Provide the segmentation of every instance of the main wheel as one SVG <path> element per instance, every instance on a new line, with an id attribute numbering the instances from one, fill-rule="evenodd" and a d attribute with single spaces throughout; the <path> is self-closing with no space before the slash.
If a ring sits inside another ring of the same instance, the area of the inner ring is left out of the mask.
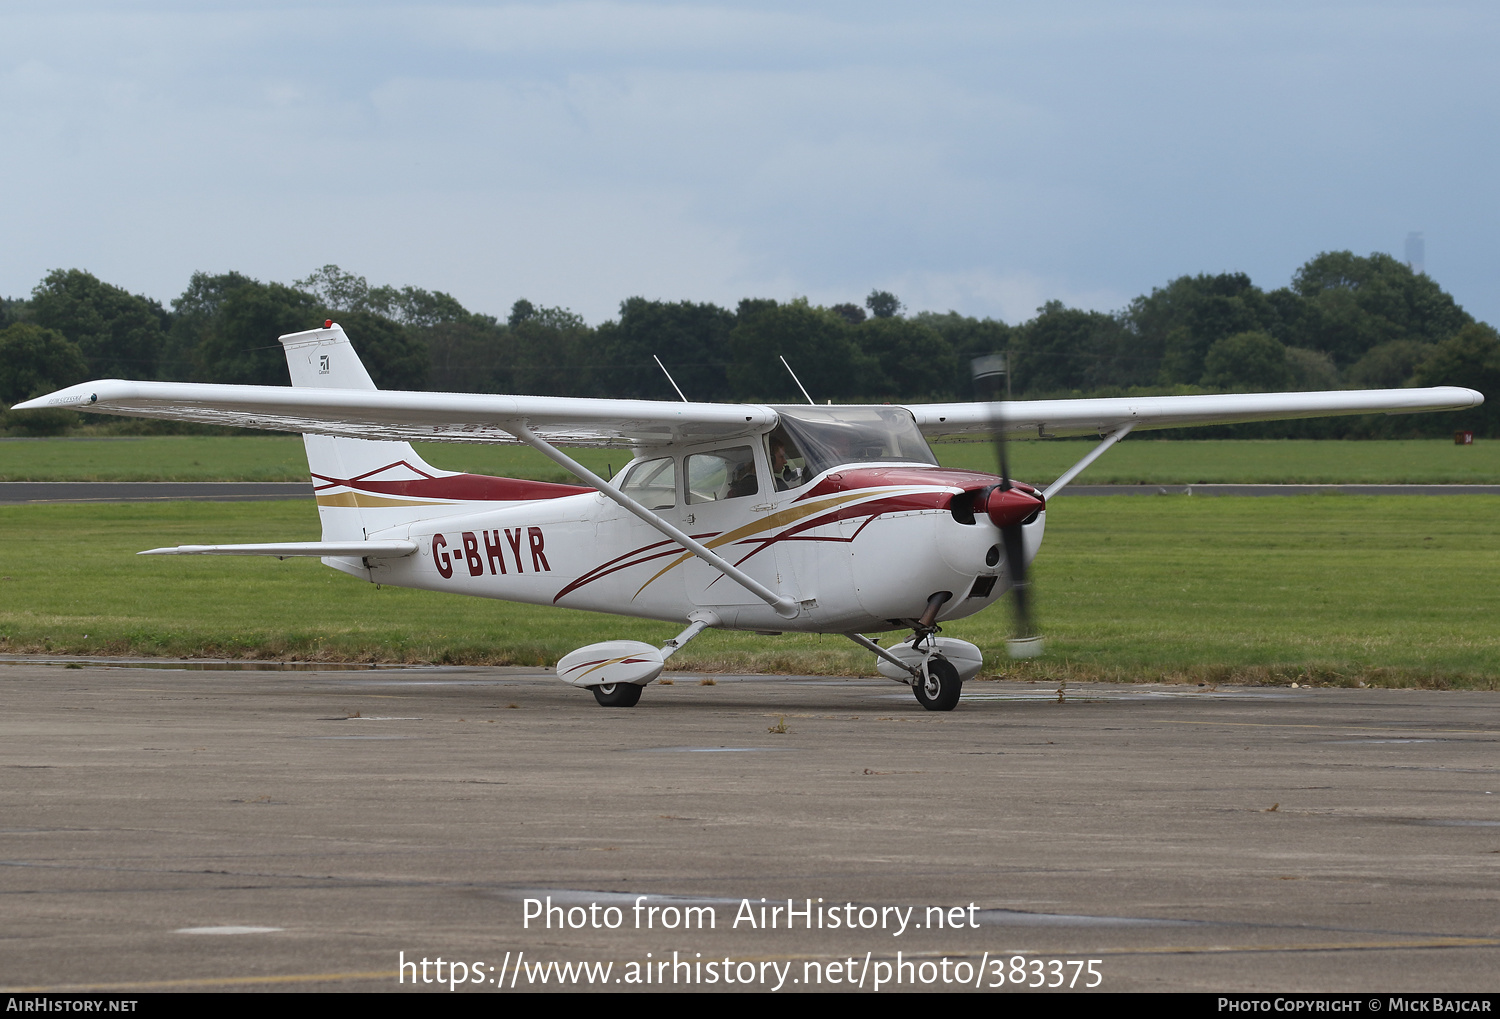
<path id="1" fill-rule="evenodd" d="M 931 711 L 951 711 L 957 706 L 961 693 L 962 682 L 955 667 L 944 658 L 934 657 L 927 663 L 927 677 L 915 683 L 913 687 L 916 698 L 923 707 Z"/>
<path id="2" fill-rule="evenodd" d="M 597 701 L 601 706 L 610 707 L 631 707 L 636 705 L 640 699 L 642 691 L 642 686 L 634 683 L 616 683 L 595 686 L 591 688 Z"/>

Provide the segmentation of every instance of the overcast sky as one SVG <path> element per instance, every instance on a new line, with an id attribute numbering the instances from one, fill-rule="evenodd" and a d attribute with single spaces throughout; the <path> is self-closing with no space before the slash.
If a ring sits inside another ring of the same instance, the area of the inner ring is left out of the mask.
<path id="1" fill-rule="evenodd" d="M 75 267 L 169 303 L 196 269 L 289 282 L 328 262 L 381 282 L 450 291 L 469 308 L 502 316 L 518 296 L 605 320 L 627 296 L 732 303 L 745 296 L 860 302 L 873 287 L 894 291 L 909 307 L 1024 320 L 1046 299 L 1109 311 L 1181 274 L 1243 270 L 1264 287 L 1284 285 L 1299 265 L 1322 250 L 1401 253 L 1408 231 L 1425 232 L 1427 271 L 1477 317 L 1500 323 L 1500 205 L 1497 201 L 1500 6 L 1493 3 L 1138 2 L 399 4 L 395 3 L 99 2 L 8 0 L 0 12 L 0 295 L 24 296 L 50 268 Z"/>

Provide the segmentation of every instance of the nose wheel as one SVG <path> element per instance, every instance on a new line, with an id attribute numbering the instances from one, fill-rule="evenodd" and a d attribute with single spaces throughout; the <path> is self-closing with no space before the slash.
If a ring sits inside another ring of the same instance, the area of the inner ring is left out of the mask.
<path id="1" fill-rule="evenodd" d="M 592 686 L 592 690 L 599 705 L 606 707 L 633 707 L 639 702 L 643 687 L 636 683 L 618 683 Z"/>
<path id="2" fill-rule="evenodd" d="M 957 706 L 961 693 L 962 682 L 956 668 L 948 661 L 940 657 L 932 657 L 925 663 L 925 675 L 915 681 L 912 688 L 919 703 L 928 711 L 951 711 Z"/>

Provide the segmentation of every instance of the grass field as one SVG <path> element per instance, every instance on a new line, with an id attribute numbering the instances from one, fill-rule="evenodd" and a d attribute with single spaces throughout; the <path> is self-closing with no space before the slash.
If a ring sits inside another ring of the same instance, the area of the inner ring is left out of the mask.
<path id="1" fill-rule="evenodd" d="M 1500 443 L 1482 441 L 1464 448 L 1445 440 L 1350 441 L 1272 440 L 1168 441 L 1141 436 L 1126 439 L 1080 476 L 1080 483 L 1200 484 L 1205 483 L 1361 483 L 1500 484 Z M 250 437 L 159 436 L 124 438 L 0 440 L 0 481 L 303 481 L 308 475 L 300 438 L 280 436 Z M 432 463 L 446 469 L 555 481 L 575 480 L 529 447 L 420 442 L 418 451 Z M 1013 472 L 1020 478 L 1038 483 L 1049 482 L 1090 449 L 1090 442 L 1055 440 L 1011 443 Z M 994 454 L 988 442 L 937 444 L 935 451 L 944 464 L 995 471 Z M 628 451 L 579 449 L 570 452 L 593 471 L 618 470 L 628 459 Z"/>
<path id="2" fill-rule="evenodd" d="M 1119 443 L 1079 476 L 1078 483 L 1103 484 L 1315 483 L 1374 484 L 1500 484 L 1500 444 L 1488 442 L 1458 447 L 1450 440 L 1317 441 L 1313 440 L 1204 440 L 1182 441 L 1133 436 Z M 1015 476 L 1038 482 L 1051 482 L 1093 446 L 1091 440 L 1016 441 L 1009 445 Z M 995 454 L 989 442 L 938 443 L 933 447 L 943 464 L 995 472 Z"/>
<path id="3" fill-rule="evenodd" d="M 1359 497 L 1334 495 L 1259 499 L 1170 496 L 1135 499 L 1061 499 L 1049 514 L 1047 537 L 1035 571 L 1040 617 L 1050 645 L 1047 657 L 1016 669 L 994 657 L 993 667 L 1022 678 L 1269 682 L 1500 687 L 1500 537 L 1495 526 L 1500 503 L 1489 497 Z M 611 637 L 664 641 L 677 626 L 417 591 L 374 587 L 306 560 L 140 558 L 132 552 L 176 543 L 316 539 L 319 525 L 311 502 L 229 503 L 0 507 L 0 649 L 8 652 L 293 658 L 358 661 L 543 664 L 582 644 Z M 770 637 L 712 632 L 673 658 L 674 669 L 869 673 L 870 657 L 839 637 Z M 1003 603 L 945 630 L 991 651 L 1002 646 L 1009 604 Z"/>

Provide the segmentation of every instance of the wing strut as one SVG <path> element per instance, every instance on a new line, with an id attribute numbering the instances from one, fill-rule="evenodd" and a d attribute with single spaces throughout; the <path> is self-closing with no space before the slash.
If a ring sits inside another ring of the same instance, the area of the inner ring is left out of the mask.
<path id="1" fill-rule="evenodd" d="M 794 619 L 800 614 L 800 607 L 794 599 L 778 594 L 719 556 L 697 541 L 623 493 L 611 483 L 599 477 L 536 435 L 525 424 L 517 424 L 514 435 L 569 471 L 633 514 L 767 603 L 783 619 Z"/>
<path id="2" fill-rule="evenodd" d="M 1078 475 L 1114 444 L 1128 434 L 1134 426 L 1134 422 L 1129 422 L 1115 429 L 1095 447 L 1057 479 L 1043 493 L 1043 501 L 1048 502 Z"/>

